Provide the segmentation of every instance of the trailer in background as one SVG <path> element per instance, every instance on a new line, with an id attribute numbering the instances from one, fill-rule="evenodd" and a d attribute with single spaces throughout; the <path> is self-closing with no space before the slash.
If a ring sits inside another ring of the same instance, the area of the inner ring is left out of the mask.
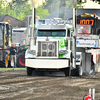
<path id="1" fill-rule="evenodd" d="M 12 31 L 12 43 L 15 43 L 16 44 L 17 52 L 17 56 L 16 54 L 17 57 L 16 62 L 16 66 L 19 67 L 25 67 L 25 52 L 29 45 L 28 45 L 27 41 L 27 37 L 28 35 L 27 34 L 28 28 L 13 28 Z"/>
<path id="2" fill-rule="evenodd" d="M 26 44 L 24 43 L 26 40 L 26 34 L 27 28 L 13 28 L 12 31 L 12 43 L 13 43 L 17 44 L 15 45 L 18 46 L 18 44 L 22 45 Z"/>

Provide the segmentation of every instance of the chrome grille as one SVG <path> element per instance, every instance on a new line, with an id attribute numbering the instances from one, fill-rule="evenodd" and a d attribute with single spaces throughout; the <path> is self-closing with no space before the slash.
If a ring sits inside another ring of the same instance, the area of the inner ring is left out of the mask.
<path id="1" fill-rule="evenodd" d="M 38 41 L 38 46 L 37 53 L 37 57 L 57 57 L 57 41 Z"/>

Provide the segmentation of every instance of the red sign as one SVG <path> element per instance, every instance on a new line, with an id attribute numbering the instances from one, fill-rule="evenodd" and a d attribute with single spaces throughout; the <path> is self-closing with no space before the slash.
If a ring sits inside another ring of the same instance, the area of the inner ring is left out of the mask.
<path id="1" fill-rule="evenodd" d="M 85 24 L 90 25 L 90 23 L 93 27 L 94 23 L 94 20 L 92 19 L 78 19 L 78 24 L 83 24 L 87 25 Z"/>

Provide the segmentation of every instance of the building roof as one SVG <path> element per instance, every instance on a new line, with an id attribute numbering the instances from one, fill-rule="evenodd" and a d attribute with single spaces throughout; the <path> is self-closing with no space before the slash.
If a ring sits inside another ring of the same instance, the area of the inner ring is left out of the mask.
<path id="1" fill-rule="evenodd" d="M 12 27 L 17 27 L 15 26 L 21 27 L 25 27 L 25 22 L 18 19 L 7 14 L 3 15 L 0 15 L 0 22 L 8 22 L 9 19 L 10 21 L 11 26 L 12 24 Z"/>
<path id="2" fill-rule="evenodd" d="M 6 15 L 7 14 L 3 15 L 0 15 L 0 23 Z"/>
<path id="3" fill-rule="evenodd" d="M 0 22 L 5 18 L 3 17 L 9 16 L 13 18 L 22 22 L 24 22 L 14 17 L 7 14 L 4 15 L 0 15 Z"/>

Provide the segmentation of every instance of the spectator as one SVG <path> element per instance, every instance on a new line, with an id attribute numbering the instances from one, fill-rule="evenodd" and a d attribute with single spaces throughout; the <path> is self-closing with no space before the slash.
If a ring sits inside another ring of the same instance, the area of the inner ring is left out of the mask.
<path id="1" fill-rule="evenodd" d="M 11 61 L 11 66 L 14 67 L 15 67 L 15 62 L 16 58 L 15 60 L 16 55 L 15 55 L 17 51 L 15 47 L 15 44 L 13 43 L 10 48 Z"/>

